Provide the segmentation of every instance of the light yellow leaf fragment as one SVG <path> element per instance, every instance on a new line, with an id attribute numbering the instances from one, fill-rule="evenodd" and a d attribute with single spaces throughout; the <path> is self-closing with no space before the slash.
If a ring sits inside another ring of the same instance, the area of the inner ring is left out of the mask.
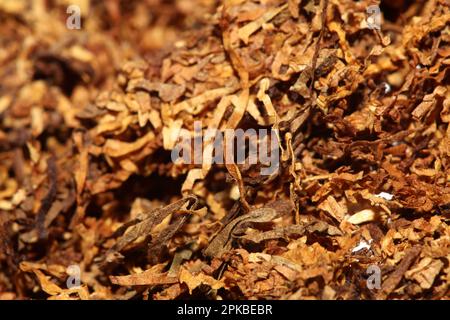
<path id="1" fill-rule="evenodd" d="M 352 224 L 361 224 L 367 222 L 373 221 L 374 220 L 376 216 L 375 212 L 371 209 L 364 209 L 354 214 L 347 219 L 348 222 Z"/>
<path id="2" fill-rule="evenodd" d="M 282 11 L 286 8 L 287 8 L 288 4 L 287 3 L 277 8 L 268 9 L 264 15 L 254 21 L 251 22 L 244 26 L 238 30 L 238 35 L 241 40 L 246 44 L 248 44 L 249 38 L 252 34 L 258 30 L 266 23 L 272 19 Z"/>
<path id="3" fill-rule="evenodd" d="M 180 273 L 179 278 L 181 283 L 186 283 L 189 289 L 190 294 L 192 294 L 192 291 L 198 287 L 203 284 L 207 285 L 211 287 L 211 289 L 216 290 L 224 287 L 225 285 L 223 281 L 217 280 L 210 276 L 206 275 L 202 273 L 195 275 L 191 274 L 188 270 L 184 269 L 182 269 Z"/>
<path id="4" fill-rule="evenodd" d="M 125 155 L 143 148 L 146 144 L 155 139 L 155 136 L 153 132 L 148 132 L 147 134 L 133 142 L 125 142 L 111 139 L 107 140 L 104 146 L 103 151 L 106 155 L 113 157 L 119 157 Z"/>

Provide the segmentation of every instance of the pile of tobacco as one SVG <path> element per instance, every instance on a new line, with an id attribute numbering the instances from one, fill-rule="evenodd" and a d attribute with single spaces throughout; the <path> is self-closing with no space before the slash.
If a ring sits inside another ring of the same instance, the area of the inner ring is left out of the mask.
<path id="1" fill-rule="evenodd" d="M 450 4 L 448 0 L 363 0 L 359 1 L 341 0 L 0 0 L 0 299 L 450 299 Z M 245 132 L 244 141 L 222 151 L 208 133 Z M 267 132 L 256 137 L 256 143 L 271 147 L 255 159 L 251 133 Z M 182 145 L 182 157 L 173 158 Z"/>

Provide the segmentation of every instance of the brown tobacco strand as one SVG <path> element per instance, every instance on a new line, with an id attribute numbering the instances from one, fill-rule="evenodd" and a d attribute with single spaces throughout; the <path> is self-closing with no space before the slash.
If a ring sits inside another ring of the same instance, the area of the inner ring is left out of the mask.
<path id="1" fill-rule="evenodd" d="M 322 0 L 324 1 L 323 10 L 321 14 L 321 28 L 314 52 L 311 69 L 311 82 L 309 88 L 311 102 L 313 98 L 314 89 L 315 73 L 315 71 L 318 57 L 321 44 L 321 39 L 322 41 L 324 31 L 326 27 L 326 18 L 328 6 L 328 1 L 330 0 Z"/>
<path id="2" fill-rule="evenodd" d="M 47 165 L 49 189 L 46 195 L 43 199 L 39 210 L 37 214 L 36 221 L 36 227 L 38 231 L 38 235 L 41 240 L 47 238 L 47 233 L 45 223 L 46 216 L 52 205 L 56 197 L 57 191 L 57 169 L 55 157 L 51 156 L 47 162 Z"/>
<path id="3" fill-rule="evenodd" d="M 233 235 L 233 231 L 241 224 L 248 222 L 256 223 L 267 222 L 272 221 L 278 214 L 274 209 L 268 208 L 263 208 L 257 209 L 251 211 L 247 214 L 239 217 L 233 220 L 226 225 L 211 241 L 208 247 L 203 252 L 205 256 L 212 257 L 216 256 L 220 257 L 226 251 L 229 246 Z"/>

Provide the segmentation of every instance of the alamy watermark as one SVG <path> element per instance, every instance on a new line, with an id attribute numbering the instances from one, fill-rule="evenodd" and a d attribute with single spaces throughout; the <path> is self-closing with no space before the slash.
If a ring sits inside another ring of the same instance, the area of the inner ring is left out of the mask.
<path id="1" fill-rule="evenodd" d="M 66 20 L 66 27 L 71 30 L 77 30 L 81 29 L 81 8 L 77 5 L 73 4 L 67 7 L 66 12 L 69 15 Z M 379 5 L 371 5 L 367 7 L 366 12 L 367 16 L 366 21 L 367 27 L 370 29 L 381 30 L 381 11 Z"/>
<path id="2" fill-rule="evenodd" d="M 177 142 L 171 153 L 171 159 L 174 163 L 195 164 L 199 165 L 202 164 L 210 165 L 215 164 L 249 164 L 247 165 L 261 164 L 260 175 L 270 175 L 279 169 L 280 156 L 278 131 L 274 129 L 249 129 L 245 130 L 241 129 L 226 129 L 222 131 L 217 129 L 210 128 L 203 130 L 202 121 L 194 121 L 194 132 L 181 128 L 178 137 Z"/>
<path id="3" fill-rule="evenodd" d="M 81 8 L 77 5 L 71 5 L 67 7 L 66 13 L 70 15 L 68 17 L 66 20 L 66 27 L 71 30 L 77 29 L 76 30 L 82 29 L 81 28 Z"/>
<path id="4" fill-rule="evenodd" d="M 366 11 L 367 15 L 366 24 L 367 22 L 367 27 L 370 29 L 380 30 L 381 28 L 381 11 L 379 6 L 377 5 L 370 5 L 372 6 L 367 7 Z"/>
<path id="5" fill-rule="evenodd" d="M 66 285 L 68 289 L 76 288 L 81 286 L 81 270 L 79 265 L 71 265 L 67 267 L 66 272 L 69 276 L 66 281 Z"/>
<path id="6" fill-rule="evenodd" d="M 379 266 L 375 265 L 371 265 L 367 268 L 366 272 L 369 276 L 366 282 L 367 288 L 371 290 L 376 289 L 380 289 L 381 287 L 381 270 Z"/>

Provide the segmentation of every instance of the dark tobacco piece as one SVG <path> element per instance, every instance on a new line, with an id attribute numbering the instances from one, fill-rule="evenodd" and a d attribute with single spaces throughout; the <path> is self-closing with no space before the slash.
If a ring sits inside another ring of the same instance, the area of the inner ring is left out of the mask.
<path id="1" fill-rule="evenodd" d="M 236 230 L 244 223 L 261 223 L 270 222 L 276 218 L 278 214 L 274 209 L 268 208 L 262 208 L 253 210 L 248 213 L 233 220 L 226 225 L 211 241 L 208 247 L 203 252 L 205 256 L 212 257 L 219 257 L 224 253 L 230 250 L 231 246 L 231 241 L 233 237 L 235 237 Z"/>

